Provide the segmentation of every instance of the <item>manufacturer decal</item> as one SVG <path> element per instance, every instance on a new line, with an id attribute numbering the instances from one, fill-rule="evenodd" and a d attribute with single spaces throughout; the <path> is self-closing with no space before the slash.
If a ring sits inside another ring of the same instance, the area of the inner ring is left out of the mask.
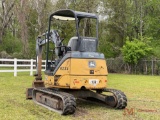
<path id="1" fill-rule="evenodd" d="M 96 66 L 96 62 L 94 61 L 89 61 L 88 64 L 90 68 L 95 68 Z"/>

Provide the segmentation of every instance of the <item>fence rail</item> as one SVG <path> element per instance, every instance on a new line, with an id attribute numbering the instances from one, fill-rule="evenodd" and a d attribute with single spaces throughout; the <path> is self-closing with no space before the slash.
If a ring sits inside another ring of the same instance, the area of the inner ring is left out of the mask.
<path id="1" fill-rule="evenodd" d="M 137 65 L 133 65 L 130 72 L 129 71 L 129 65 L 124 62 L 123 59 L 124 58 L 118 57 L 116 58 L 112 58 L 105 60 L 107 61 L 108 71 L 111 73 L 129 73 L 138 74 L 153 75 L 160 75 L 160 60 L 155 59 L 147 60 L 140 60 L 138 64 Z"/>
<path id="2" fill-rule="evenodd" d="M 36 60 L 30 59 L 19 59 L 16 58 L 12 59 L 0 59 L 0 68 L 3 68 L 1 69 L 0 69 L 0 73 L 3 72 L 13 72 L 15 77 L 16 75 L 17 77 L 17 72 L 30 72 L 30 76 L 34 75 L 33 74 L 33 71 L 36 71 Z M 41 70 L 44 71 L 46 66 L 46 61 L 44 60 L 42 60 L 42 68 L 45 68 L 43 69 Z M 9 66 L 9 69 L 8 70 L 4 70 L 2 69 L 7 67 L 8 68 Z M 12 67 L 12 71 L 11 69 Z"/>
<path id="3" fill-rule="evenodd" d="M 18 59 L 14 58 L 16 59 L 0 59 L 0 73 L 7 72 L 13 72 L 15 77 L 16 75 L 17 77 L 17 72 L 30 72 L 31 77 L 32 76 L 34 71 L 36 71 L 36 60 L 30 59 Z M 160 75 L 160 60 L 156 60 L 152 59 L 153 60 L 141 60 L 137 65 L 133 66 L 132 71 L 131 73 L 136 74 L 156 75 Z M 113 58 L 105 60 L 107 61 L 108 72 L 109 71 L 111 73 L 129 73 L 128 70 L 128 65 L 124 62 L 122 58 L 121 57 L 119 58 Z M 44 60 L 42 60 L 42 71 L 44 71 L 46 66 L 46 61 Z M 2 68 L 6 68 L 4 69 Z M 7 68 L 7 71 L 6 69 Z"/>

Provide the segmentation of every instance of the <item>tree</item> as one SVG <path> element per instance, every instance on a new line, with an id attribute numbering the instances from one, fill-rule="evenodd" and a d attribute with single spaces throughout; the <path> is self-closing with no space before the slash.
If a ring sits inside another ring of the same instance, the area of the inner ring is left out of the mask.
<path id="1" fill-rule="evenodd" d="M 29 13 L 28 9 L 29 7 L 28 0 L 19 0 L 16 7 L 17 15 L 18 23 L 19 21 L 20 36 L 23 47 L 22 53 L 25 54 L 26 58 L 27 57 L 29 56 L 29 52 L 28 45 L 29 47 L 28 38 L 28 30 L 27 21 L 27 17 Z"/>
<path id="2" fill-rule="evenodd" d="M 2 40 L 4 35 L 5 35 L 6 30 L 9 25 L 10 21 L 11 22 L 13 14 L 13 9 L 15 4 L 15 0 L 14 1 L 12 0 L 13 1 L 7 0 L 2 0 L 1 3 L 2 7 L 1 5 L 0 22 L 1 20 L 0 29 L 0 42 L 1 44 L 3 40 Z"/>
<path id="3" fill-rule="evenodd" d="M 141 39 L 138 39 L 134 38 L 133 41 L 130 41 L 128 37 L 127 38 L 125 45 L 123 45 L 122 49 L 121 49 L 124 61 L 129 65 L 129 73 L 131 72 L 132 68 L 132 66 L 137 64 L 139 61 L 141 59 L 145 57 L 149 56 L 152 51 L 152 49 L 149 45 L 147 41 L 148 41 L 149 38 L 142 38 L 141 36 Z"/>
<path id="4" fill-rule="evenodd" d="M 125 44 L 127 35 L 130 41 L 134 41 L 135 38 L 140 40 L 139 35 L 143 38 L 152 37 L 153 39 L 151 42 L 155 55 L 160 58 L 160 34 L 159 36 L 160 28 L 160 23 L 159 25 L 160 17 L 160 11 L 159 7 L 160 3 L 160 0 L 1 0 L 0 3 L 0 52 L 5 51 L 12 56 L 14 52 L 19 53 L 21 50 L 21 54 L 28 58 L 35 56 L 35 43 L 36 37 L 46 31 L 48 26 L 48 19 L 49 15 L 57 10 L 62 9 L 72 9 L 77 11 L 88 12 L 98 14 L 100 19 L 99 24 L 99 47 L 98 51 L 104 53 L 107 58 L 114 57 L 121 55 L 121 47 Z M 92 29 L 90 29 L 90 25 L 91 21 L 84 20 L 82 26 L 83 32 L 82 30 L 83 36 L 95 31 Z M 74 27 L 70 24 L 65 24 L 68 26 L 63 29 L 66 41 L 70 39 L 74 30 L 69 28 Z"/>

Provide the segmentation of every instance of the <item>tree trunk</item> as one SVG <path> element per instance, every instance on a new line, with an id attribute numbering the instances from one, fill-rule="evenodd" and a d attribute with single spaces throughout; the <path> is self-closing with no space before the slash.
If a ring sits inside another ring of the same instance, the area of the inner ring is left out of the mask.
<path id="1" fill-rule="evenodd" d="M 15 0 L 12 2 L 7 2 L 6 0 L 2 0 L 1 3 L 2 7 L 1 5 L 2 9 L 2 13 L 0 15 L 1 22 L 0 31 L 0 43 L 2 43 L 3 39 L 4 34 L 5 36 L 5 31 L 6 29 L 9 25 L 12 19 L 13 13 L 13 9 L 15 5 L 15 1 L 17 0 Z"/>

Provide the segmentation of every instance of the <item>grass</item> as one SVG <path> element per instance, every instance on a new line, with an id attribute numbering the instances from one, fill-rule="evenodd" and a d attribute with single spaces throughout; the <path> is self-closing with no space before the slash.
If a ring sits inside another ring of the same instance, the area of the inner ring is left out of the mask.
<path id="1" fill-rule="evenodd" d="M 156 120 L 160 119 L 160 76 L 153 76 L 135 75 L 113 74 L 109 74 L 108 79 L 108 87 L 118 89 L 123 91 L 127 95 L 128 99 L 128 104 L 127 108 L 130 110 L 134 110 L 134 115 L 129 115 L 130 111 L 126 111 L 127 115 L 123 115 L 125 111 L 123 110 L 117 110 L 102 106 L 98 104 L 94 104 L 90 102 L 77 101 L 77 109 L 75 114 L 67 116 L 62 116 L 57 113 L 50 111 L 47 109 L 37 105 L 31 100 L 25 100 L 25 91 L 27 87 L 31 87 L 31 84 L 34 78 L 28 75 L 30 73 L 18 73 L 18 77 L 13 77 L 13 73 L 0 73 L 0 119 L 3 120 L 59 120 L 113 120 L 120 120 L 127 119 L 136 120 L 134 119 L 141 120 Z"/>

